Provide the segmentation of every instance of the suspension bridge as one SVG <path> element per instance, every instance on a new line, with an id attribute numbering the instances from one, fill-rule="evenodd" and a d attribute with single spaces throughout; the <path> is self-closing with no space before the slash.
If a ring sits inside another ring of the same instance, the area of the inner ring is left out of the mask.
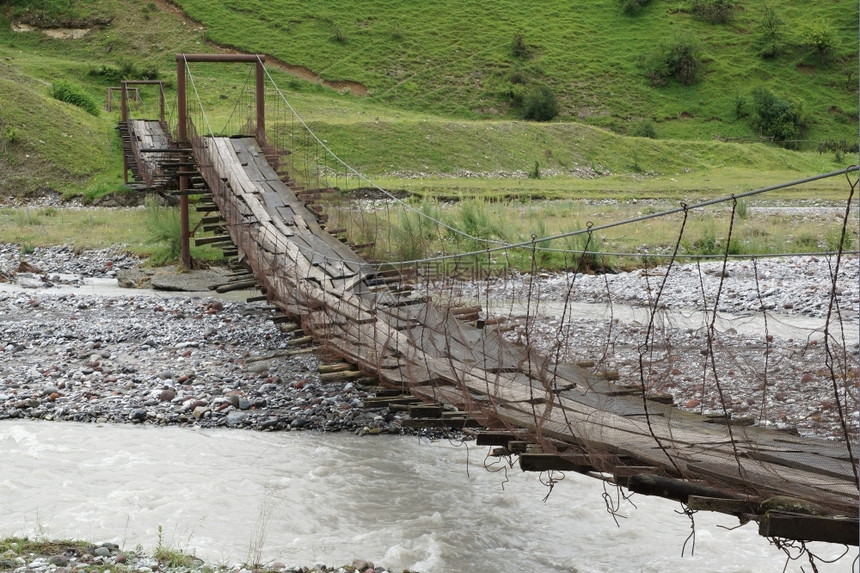
<path id="1" fill-rule="evenodd" d="M 758 523 L 760 534 L 773 539 L 858 544 L 858 485 L 856 412 L 857 362 L 844 332 L 855 332 L 833 295 L 818 341 L 809 343 L 821 356 L 815 379 L 837 405 L 841 435 L 829 440 L 806 437 L 733 415 L 725 401 L 718 412 L 694 412 L 679 408 L 653 385 L 655 355 L 670 356 L 673 349 L 662 336 L 660 293 L 670 277 L 673 258 L 656 282 L 645 320 L 638 332 L 638 375 L 627 380 L 601 366 L 609 348 L 598 361 L 571 361 L 562 349 L 576 344 L 576 333 L 559 327 L 549 352 L 511 340 L 481 305 L 467 305 L 445 296 L 445 280 L 437 270 L 456 268 L 458 262 L 520 249 L 534 257 L 544 246 L 540 238 L 520 245 L 490 244 L 468 255 L 444 254 L 419 261 L 380 262 L 375 256 L 385 229 L 361 244 L 348 241 L 342 229 L 333 229 L 322 204 L 343 186 L 371 187 L 355 170 L 326 154 L 330 151 L 294 112 L 266 68 L 263 55 L 177 55 L 177 110 L 172 125 L 164 117 L 163 86 L 159 119 L 133 119 L 124 82 L 121 127 L 132 186 L 179 195 L 181 203 L 184 264 L 191 265 L 188 239 L 203 229 L 215 234 L 196 240 L 218 246 L 245 268 L 266 299 L 332 356 L 383 385 L 392 405 L 420 399 L 426 405 L 411 405 L 412 414 L 424 423 L 463 428 L 476 434 L 478 444 L 495 447 L 491 454 L 517 460 L 523 470 L 546 472 L 550 480 L 567 470 L 584 473 L 635 492 L 678 500 L 689 511 L 716 511 Z M 194 63 L 249 63 L 255 71 L 253 96 L 236 132 L 216 135 L 211 128 L 192 73 Z M 702 382 L 722 394 L 723 369 L 739 367 L 719 361 L 719 334 L 706 317 Z M 761 384 L 763 394 L 776 370 L 768 361 L 751 368 L 749 384 Z M 197 228 L 189 228 L 190 196 L 203 216 Z M 298 158 L 294 150 L 297 132 L 304 138 L 305 157 Z M 572 320 L 572 305 L 557 309 L 562 323 Z M 843 252 L 832 255 L 835 286 Z M 762 337 L 758 354 L 767 355 L 770 335 Z M 419 288 L 421 281 L 437 285 L 436 293 Z M 716 318 L 716 302 L 703 313 Z M 390 204 L 409 210 L 410 206 L 392 198 Z M 584 261 L 587 247 L 570 259 Z M 438 272 L 432 277 L 425 272 L 430 262 Z M 534 317 L 525 309 L 526 330 Z"/>

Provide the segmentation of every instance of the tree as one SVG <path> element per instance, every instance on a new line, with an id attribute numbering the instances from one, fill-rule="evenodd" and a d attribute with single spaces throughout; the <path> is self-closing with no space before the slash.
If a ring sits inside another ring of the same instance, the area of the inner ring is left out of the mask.
<path id="1" fill-rule="evenodd" d="M 813 50 L 819 61 L 824 64 L 828 63 L 834 54 L 839 45 L 839 41 L 831 26 L 825 20 L 819 20 L 809 24 L 803 33 L 803 45 Z"/>
<path id="2" fill-rule="evenodd" d="M 761 39 L 764 46 L 761 53 L 762 57 L 769 58 L 775 57 L 779 51 L 783 36 L 783 29 L 785 24 L 775 5 L 771 2 L 765 2 L 759 9 L 757 21 Z"/>

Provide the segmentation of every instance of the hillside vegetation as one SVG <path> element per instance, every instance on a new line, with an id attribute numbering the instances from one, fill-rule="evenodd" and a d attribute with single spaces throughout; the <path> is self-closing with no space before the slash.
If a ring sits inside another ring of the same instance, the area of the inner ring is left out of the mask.
<path id="1" fill-rule="evenodd" d="M 66 81 L 103 107 L 108 86 L 117 86 L 120 79 L 159 78 L 167 82 L 169 107 L 175 106 L 175 53 L 218 52 L 220 46 L 268 55 L 276 81 L 288 93 L 294 106 L 346 161 L 388 185 L 435 194 L 466 192 L 558 196 L 612 190 L 633 194 L 731 191 L 837 168 L 853 161 L 852 153 L 817 153 L 819 142 L 857 141 L 857 5 L 849 2 L 769 2 L 783 23 L 772 47 L 765 43 L 760 24 L 762 2 L 738 2 L 728 23 L 709 23 L 691 13 L 688 2 L 647 1 L 637 15 L 629 15 L 620 1 L 567 3 L 479 2 L 432 2 L 344 1 L 313 4 L 283 0 L 133 2 L 126 0 L 91 0 L 87 2 L 8 0 L 0 3 L 0 192 L 22 194 L 51 190 L 92 196 L 118 188 L 122 182 L 116 111 L 94 114 L 50 96 L 51 85 Z M 788 151 L 770 143 L 721 143 L 716 139 L 757 140 L 761 122 L 755 122 L 755 89 L 764 88 L 782 103 L 802 111 L 805 128 L 790 145 L 806 151 Z M 230 97 L 246 79 L 246 70 L 224 65 L 197 68 L 208 105 L 219 106 L 226 117 L 234 104 Z M 673 78 L 655 83 L 655 57 L 682 40 L 692 42 L 698 54 L 698 78 L 688 86 Z M 557 100 L 557 116 L 550 122 L 522 121 L 525 104 L 541 85 Z M 808 43 L 814 27 L 831 41 L 823 52 Z M 538 165 L 543 179 L 515 179 Z"/>
<path id="2" fill-rule="evenodd" d="M 648 1 L 637 15 L 626 14 L 621 1 L 583 2 L 541 2 L 461 0 L 402 2 L 356 0 L 318 3 L 289 0 L 247 0 L 215 3 L 204 0 L 175 0 L 190 16 L 204 24 L 206 38 L 244 51 L 264 53 L 307 69 L 332 82 L 357 82 L 366 88 L 368 99 L 404 108 L 469 119 L 517 117 L 516 100 L 535 85 L 547 84 L 558 100 L 561 120 L 583 122 L 631 135 L 640 120 L 653 120 L 659 137 L 691 139 L 757 136 L 749 121 L 737 117 L 738 97 L 751 109 L 753 89 L 764 86 L 780 97 L 804 101 L 810 120 L 808 138 L 856 138 L 857 2 L 848 1 L 787 0 L 719 2 L 736 6 L 728 23 L 710 23 L 692 13 L 690 0 Z M 680 41 L 693 43 L 700 54 L 699 79 L 687 87 L 674 79 L 656 87 L 648 76 L 659 48 L 673 46 Z M 764 30 L 762 22 L 767 4 L 780 22 L 773 39 Z M 809 36 L 817 31 L 832 39 L 825 54 L 809 46 Z"/>

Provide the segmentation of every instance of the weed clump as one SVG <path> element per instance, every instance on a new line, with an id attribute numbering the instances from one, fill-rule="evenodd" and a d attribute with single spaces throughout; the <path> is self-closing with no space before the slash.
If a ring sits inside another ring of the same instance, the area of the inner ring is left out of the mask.
<path id="1" fill-rule="evenodd" d="M 14 127 L 10 125 L 4 126 L 3 135 L 8 144 L 14 144 L 16 143 L 21 139 L 17 131 Z"/>
<path id="2" fill-rule="evenodd" d="M 91 115 L 98 116 L 100 112 L 99 107 L 94 98 L 87 93 L 82 87 L 65 80 L 60 80 L 53 83 L 50 92 L 51 97 L 60 101 L 74 105 L 82 109 Z"/>
<path id="3" fill-rule="evenodd" d="M 178 260 L 181 252 L 181 222 L 177 209 L 163 208 L 154 200 L 148 200 L 146 204 L 147 213 L 146 228 L 148 233 L 147 242 L 154 247 L 149 259 L 149 263 L 158 266 Z"/>
<path id="4" fill-rule="evenodd" d="M 139 67 L 134 62 L 128 61 L 121 61 L 118 66 L 114 66 L 103 64 L 89 70 L 88 76 L 100 78 L 111 84 L 119 83 L 124 80 L 159 80 L 160 74 L 156 66 Z"/>

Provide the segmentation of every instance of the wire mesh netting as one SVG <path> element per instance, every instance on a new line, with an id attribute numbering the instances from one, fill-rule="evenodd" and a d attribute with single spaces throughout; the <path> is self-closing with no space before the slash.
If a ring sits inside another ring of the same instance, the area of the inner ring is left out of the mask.
<path id="1" fill-rule="evenodd" d="M 708 485 L 694 494 L 750 504 L 749 514 L 761 513 L 759 503 L 779 495 L 803 500 L 810 512 L 857 516 L 858 289 L 856 167 L 717 199 L 661 208 L 646 204 L 619 221 L 590 220 L 553 233 L 539 223 L 523 237 L 502 222 L 520 219 L 528 205 L 470 200 L 447 202 L 397 196 L 376 185 L 336 155 L 302 120 L 266 69 L 266 140 L 234 136 L 258 134 L 250 75 L 232 102 L 224 127 L 214 128 L 191 71 L 188 132 L 200 167 L 241 256 L 269 298 L 329 351 L 387 384 L 468 415 L 487 428 L 506 430 L 524 444 L 522 451 L 505 450 L 504 455 L 550 454 L 552 460 L 533 456 L 528 463 L 583 471 L 635 489 L 640 474 Z M 844 179 L 844 198 L 837 204 L 810 211 L 754 204 L 774 192 L 833 177 Z M 767 208 L 783 209 L 793 236 L 777 241 L 778 248 L 750 244 L 749 236 L 773 233 L 759 217 Z M 618 249 L 624 236 L 654 236 L 655 224 L 664 238 L 660 244 Z M 557 202 L 549 210 L 573 209 L 569 203 Z"/>

